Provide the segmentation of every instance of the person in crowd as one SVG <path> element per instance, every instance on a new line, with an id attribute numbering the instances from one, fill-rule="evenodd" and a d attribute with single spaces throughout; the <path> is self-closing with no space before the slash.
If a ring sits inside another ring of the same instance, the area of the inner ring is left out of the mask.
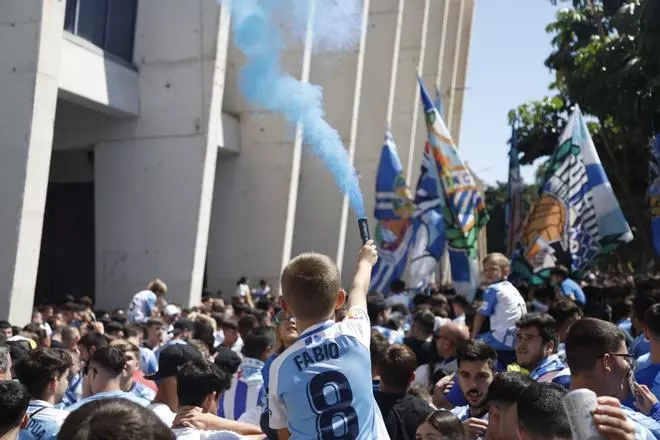
<path id="1" fill-rule="evenodd" d="M 393 281 L 390 285 L 390 292 L 387 299 L 392 306 L 399 304 L 407 308 L 409 308 L 411 304 L 411 297 L 409 293 L 406 285 L 404 281 L 399 279 Z"/>
<path id="2" fill-rule="evenodd" d="M 74 327 L 68 326 L 58 326 L 57 329 L 61 331 L 61 339 L 62 346 L 60 347 L 70 351 L 76 351 L 81 337 L 79 329 Z M 51 343 L 56 340 L 53 336 Z"/>
<path id="3" fill-rule="evenodd" d="M 93 355 L 89 364 L 88 376 L 90 396 L 83 398 L 73 405 L 67 408 L 71 412 L 91 401 L 112 398 L 122 398 L 130 400 L 143 406 L 149 405 L 150 401 L 131 393 L 126 392 L 121 389 L 122 376 L 126 365 L 126 359 L 120 348 L 109 346 L 105 346 L 96 350 Z"/>
<path id="4" fill-rule="evenodd" d="M 0 345 L 0 382 L 4 381 L 8 381 L 12 380 L 12 373 L 11 375 L 12 367 L 12 362 L 9 347 L 5 345 Z"/>
<path id="5" fill-rule="evenodd" d="M 618 317 L 616 325 L 626 332 L 627 335 L 632 337 L 633 329 L 632 322 L 633 300 L 632 298 L 626 298 L 618 304 L 616 308 Z"/>
<path id="6" fill-rule="evenodd" d="M 30 323 L 23 328 L 23 332 L 25 335 L 30 334 L 35 336 L 34 340 L 37 346 L 41 348 L 50 348 L 51 344 L 51 340 L 50 335 L 41 325 L 34 323 Z"/>
<path id="7" fill-rule="evenodd" d="M 171 429 L 164 424 L 153 412 L 134 402 L 120 398 L 111 398 L 90 402 L 72 412 L 65 420 L 58 435 L 57 440 L 175 440 L 175 435 Z"/>
<path id="8" fill-rule="evenodd" d="M 127 341 L 139 347 L 140 355 L 140 370 L 145 374 L 153 374 L 157 369 L 157 360 L 153 351 L 144 345 L 144 336 L 146 332 L 146 327 L 142 324 L 129 324 L 125 327 L 126 337 Z"/>
<path id="9" fill-rule="evenodd" d="M 548 310 L 548 314 L 555 319 L 556 325 L 556 330 L 558 335 L 559 341 L 557 352 L 561 360 L 565 362 L 566 357 L 565 352 L 565 341 L 571 326 L 575 322 L 583 317 L 583 313 L 580 307 L 575 303 L 567 299 L 560 299 Z"/>
<path id="10" fill-rule="evenodd" d="M 625 399 L 631 393 L 630 384 L 636 361 L 635 357 L 629 353 L 625 344 L 625 336 L 623 331 L 611 323 L 592 318 L 584 318 L 574 323 L 569 332 L 566 342 L 567 363 L 571 373 L 571 389 L 587 388 L 593 391 L 599 396 L 610 396 L 621 401 Z M 621 408 L 628 419 L 635 423 L 638 438 L 660 438 L 660 424 L 652 419 L 623 405 Z"/>
<path id="11" fill-rule="evenodd" d="M 435 358 L 431 341 L 434 329 L 436 324 L 435 317 L 429 310 L 422 310 L 414 314 L 410 329 L 407 334 L 407 336 L 404 340 L 404 344 L 409 346 L 413 350 L 420 365 L 426 364 L 430 362 Z"/>
<path id="12" fill-rule="evenodd" d="M 241 339 L 245 340 L 249 332 L 256 328 L 260 326 L 258 319 L 252 313 L 246 313 L 238 319 L 238 331 Z"/>
<path id="13" fill-rule="evenodd" d="M 449 322 L 439 327 L 435 332 L 435 343 L 437 352 L 440 358 L 439 360 L 420 365 L 415 371 L 414 385 L 422 385 L 429 390 L 433 389 L 434 385 L 443 377 L 453 374 L 457 371 L 456 351 L 458 346 L 469 341 L 469 329 L 463 324 L 453 322 Z"/>
<path id="14" fill-rule="evenodd" d="M 566 385 L 569 377 L 564 363 L 555 352 L 558 342 L 558 337 L 556 331 L 556 322 L 550 315 L 539 313 L 527 313 L 516 324 L 518 331 L 516 337 L 516 358 L 518 365 L 530 372 L 530 378 L 538 382 L 563 381 Z"/>
<path id="15" fill-rule="evenodd" d="M 267 281 L 263 279 L 259 281 L 259 288 L 253 290 L 252 293 L 253 301 L 254 299 L 257 303 L 258 302 L 263 298 L 268 297 L 266 296 L 270 295 L 271 289 L 267 282 Z"/>
<path id="16" fill-rule="evenodd" d="M 467 433 L 463 424 L 454 414 L 446 410 L 434 410 L 426 415 L 416 432 L 416 440 L 469 440 L 470 438 Z"/>
<path id="17" fill-rule="evenodd" d="M 0 322 L 0 333 L 3 333 L 6 339 L 10 339 L 13 335 L 13 329 L 11 325 L 8 321 L 3 320 L 1 321 Z"/>
<path id="18" fill-rule="evenodd" d="M 406 394 L 407 389 L 414 376 L 414 372 L 417 365 L 415 355 L 409 347 L 401 344 L 396 344 L 389 347 L 379 362 L 378 366 L 381 378 L 380 391 L 374 393 L 376 401 L 384 420 L 390 439 L 395 440 L 413 439 L 418 426 L 425 415 L 432 410 L 429 404 L 418 397 Z"/>
<path id="19" fill-rule="evenodd" d="M 147 338 L 144 346 L 150 349 L 155 352 L 163 343 L 164 334 L 164 323 L 161 319 L 151 318 L 146 321 L 147 334 Z"/>
<path id="20" fill-rule="evenodd" d="M 221 322 L 221 327 L 223 335 L 223 340 L 221 345 L 226 347 L 240 354 L 242 350 L 244 344 L 238 330 L 238 322 L 235 318 L 231 317 Z"/>
<path id="21" fill-rule="evenodd" d="M 214 356 L 214 360 L 215 364 L 219 366 L 226 374 L 232 377 L 238 372 L 239 368 L 243 361 L 241 357 L 233 351 L 225 347 L 220 346 L 216 350 Z"/>
<path id="22" fill-rule="evenodd" d="M 128 322 L 133 323 L 146 322 L 152 314 L 152 311 L 156 305 L 157 300 L 160 298 L 164 298 L 167 292 L 167 286 L 163 281 L 158 278 L 154 278 L 147 286 L 146 289 L 136 293 L 131 302 L 127 316 Z"/>
<path id="23" fill-rule="evenodd" d="M 645 316 L 647 310 L 655 304 L 660 303 L 660 289 L 653 288 L 644 286 L 640 286 L 637 290 L 633 303 L 633 312 L 632 319 L 633 327 L 637 336 L 630 346 L 630 352 L 636 359 L 650 352 L 650 344 L 645 335 L 647 324 Z"/>
<path id="24" fill-rule="evenodd" d="M 140 382 L 135 379 L 135 375 L 140 369 L 140 352 L 138 347 L 134 344 L 126 340 L 120 339 L 115 339 L 109 345 L 120 349 L 125 359 L 125 365 L 121 376 L 120 387 L 122 391 L 130 393 L 138 397 L 145 399 L 150 402 L 155 398 L 156 391 Z"/>
<path id="25" fill-rule="evenodd" d="M 171 337 L 168 341 L 155 350 L 154 353 L 157 359 L 164 348 L 177 344 L 188 344 L 193 337 L 194 327 L 194 322 L 187 318 L 182 318 L 173 323 L 172 330 L 168 333 Z"/>
<path id="26" fill-rule="evenodd" d="M 503 360 L 508 363 L 514 359 L 514 346 L 515 324 L 521 317 L 527 313 L 525 301 L 516 288 L 507 280 L 510 270 L 509 260 L 501 253 L 490 253 L 483 261 L 484 282 L 489 286 L 484 294 L 484 302 L 478 313 L 474 318 L 472 333 L 473 338 L 479 337 L 500 353 Z M 486 317 L 490 318 L 490 331 L 481 335 L 482 327 Z"/>
<path id="27" fill-rule="evenodd" d="M 48 349 L 40 348 L 31 352 L 17 364 L 15 369 L 17 378 L 27 389 L 31 396 L 30 403 L 27 412 L 29 419 L 29 423 L 21 432 L 20 436 L 21 440 L 54 440 L 69 412 L 59 409 L 54 406 L 60 402 L 68 387 L 70 371 L 73 362 L 70 354 L 64 350 L 58 349 Z"/>
<path id="28" fill-rule="evenodd" d="M 561 386 L 550 383 L 532 383 L 519 393 L 517 400 L 517 423 L 513 419 L 514 427 L 518 433 L 518 439 L 523 440 L 573 440 L 572 432 L 562 402 L 567 391 Z M 512 437 L 501 437 L 505 440 Z"/>
<path id="29" fill-rule="evenodd" d="M 454 408 L 452 412 L 462 421 L 469 435 L 473 438 L 483 438 L 488 428 L 488 407 L 487 394 L 488 388 L 493 380 L 496 371 L 497 355 L 493 348 L 483 341 L 469 341 L 468 343 L 459 347 L 457 351 L 458 373 L 458 384 L 468 405 Z"/>
<path id="30" fill-rule="evenodd" d="M 377 251 L 374 242 L 370 240 L 361 249 L 358 256 L 358 266 L 347 300 L 349 309 L 346 318 L 340 323 L 334 323 L 334 312 L 346 299 L 346 294 L 341 288 L 339 271 L 335 263 L 327 256 L 309 253 L 300 255 L 289 262 L 281 274 L 282 307 L 295 316 L 297 329 L 300 333 L 299 340 L 277 357 L 270 367 L 269 401 L 270 427 L 278 432 L 279 438 L 304 439 L 331 435 L 334 429 L 328 418 L 334 409 L 346 412 L 341 428 L 353 439 L 387 438 L 387 431 L 372 393 L 369 351 L 371 327 L 367 313 L 367 295 L 372 269 L 377 260 Z M 323 389 L 331 383 L 343 390 L 341 402 L 329 404 L 323 396 Z"/>
<path id="31" fill-rule="evenodd" d="M 370 350 L 372 370 L 372 387 L 374 392 L 380 391 L 380 365 L 382 360 L 390 345 L 388 339 L 381 333 L 375 330 L 372 330 L 370 345 Z"/>
<path id="32" fill-rule="evenodd" d="M 568 271 L 565 267 L 561 266 L 554 267 L 551 272 L 550 281 L 555 287 L 557 296 L 567 298 L 579 304 L 584 307 L 587 303 L 585 294 L 579 284 L 570 278 Z"/>
<path id="33" fill-rule="evenodd" d="M 502 372 L 496 374 L 488 388 L 487 396 L 488 408 L 488 423 L 487 434 L 491 440 L 517 440 L 517 427 L 518 423 L 516 405 L 518 399 L 520 395 L 533 381 L 529 376 L 518 372 Z"/>
<path id="34" fill-rule="evenodd" d="M 450 301 L 454 318 L 453 317 L 453 321 L 458 324 L 465 325 L 467 324 L 467 314 L 473 315 L 472 307 L 466 297 L 462 295 L 454 295 Z"/>
<path id="35" fill-rule="evenodd" d="M 171 426 L 176 414 L 179 405 L 176 391 L 177 387 L 177 376 L 178 369 L 187 362 L 192 361 L 203 360 L 203 357 L 199 350 L 193 346 L 188 344 L 174 344 L 163 349 L 158 360 L 158 368 L 157 372 L 146 377 L 147 379 L 158 382 L 158 389 L 155 397 L 152 401 L 148 408 L 152 410 L 167 426 Z"/>
<path id="36" fill-rule="evenodd" d="M 238 420 L 246 412 L 256 410 L 253 422 L 257 426 L 265 403 L 266 397 L 263 384 L 262 368 L 276 345 L 276 337 L 274 329 L 261 327 L 254 329 L 247 334 L 244 340 L 245 344 L 242 351 L 243 361 L 238 370 L 237 375 L 231 380 L 231 386 L 223 395 L 218 410 L 218 416 L 231 420 Z"/>
<path id="37" fill-rule="evenodd" d="M 649 342 L 650 350 L 648 354 L 641 356 L 638 360 L 638 364 L 635 373 L 635 380 L 638 384 L 647 386 L 656 397 L 660 399 L 660 302 L 650 307 L 646 312 L 645 317 L 646 325 L 645 334 L 646 338 Z"/>
<path id="38" fill-rule="evenodd" d="M 376 330 L 385 336 L 389 340 L 390 344 L 398 344 L 403 343 L 403 336 L 399 331 L 388 328 L 384 326 L 389 320 L 391 309 L 381 295 L 370 295 L 367 300 L 367 309 L 372 326 L 372 330 Z"/>
<path id="39" fill-rule="evenodd" d="M 16 381 L 9 380 L 0 382 L 0 440 L 18 440 L 20 429 L 27 425 L 28 420 L 27 411 L 30 400 L 30 395 L 25 386 Z"/>

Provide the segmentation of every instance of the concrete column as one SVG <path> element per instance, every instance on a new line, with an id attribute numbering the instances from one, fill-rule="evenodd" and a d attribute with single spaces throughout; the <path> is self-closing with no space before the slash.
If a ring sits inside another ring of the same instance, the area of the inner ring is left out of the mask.
<path id="1" fill-rule="evenodd" d="M 135 58 L 140 74 L 141 111 L 138 119 L 107 125 L 95 150 L 96 258 L 96 291 L 99 308 L 126 307 L 132 295 L 154 277 L 159 276 L 169 285 L 169 301 L 186 306 L 197 304 L 200 300 L 205 266 L 208 234 L 215 178 L 218 141 L 222 129 L 221 104 L 223 99 L 229 14 L 220 8 L 215 0 L 202 0 L 198 2 L 181 2 L 177 0 L 140 0 L 136 33 Z"/>
<path id="2" fill-rule="evenodd" d="M 0 199 L 3 210 L 0 220 L 0 304 L 0 319 L 8 319 L 13 325 L 23 325 L 30 321 L 39 259 L 45 201 L 48 181 L 57 98 L 64 16 L 64 0 L 20 0 L 0 2 L 0 134 L 0 172 L 3 184 Z"/>

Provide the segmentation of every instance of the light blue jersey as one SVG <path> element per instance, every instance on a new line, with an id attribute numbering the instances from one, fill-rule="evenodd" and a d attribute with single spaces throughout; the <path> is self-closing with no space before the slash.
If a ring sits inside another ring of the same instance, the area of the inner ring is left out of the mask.
<path id="1" fill-rule="evenodd" d="M 480 338 L 497 350 L 513 350 L 515 343 L 516 324 L 521 317 L 527 313 L 526 305 L 525 301 L 516 288 L 507 279 L 499 282 L 491 284 L 484 294 L 484 302 L 479 312 L 480 315 L 490 318 L 490 325 L 491 331 Z"/>
<path id="2" fill-rule="evenodd" d="M 153 401 L 156 395 L 156 391 L 155 391 L 142 383 L 138 382 L 134 380 L 131 389 L 127 392 L 133 395 L 146 400 L 150 402 Z"/>
<path id="3" fill-rule="evenodd" d="M 270 427 L 275 430 L 288 428 L 292 439 L 345 439 L 355 440 L 390 439 L 380 412 L 373 396 L 370 354 L 370 337 L 371 329 L 366 310 L 352 307 L 342 322 L 327 321 L 308 328 L 300 335 L 299 340 L 273 361 L 270 371 L 269 397 Z"/>
<path id="4" fill-rule="evenodd" d="M 153 351 L 146 347 L 139 347 L 140 353 L 140 368 L 142 372 L 146 375 L 151 375 L 155 373 L 158 369 L 158 364 L 157 359 Z"/>
<path id="5" fill-rule="evenodd" d="M 151 290 L 144 290 L 135 294 L 131 302 L 127 316 L 128 321 L 132 323 L 141 323 L 145 322 L 149 319 L 151 312 L 157 301 L 157 297 Z"/>
<path id="6" fill-rule="evenodd" d="M 394 330 L 381 326 L 373 326 L 372 329 L 377 331 L 385 337 L 387 338 L 390 344 L 403 344 L 404 335 L 398 330 Z"/>
<path id="7" fill-rule="evenodd" d="M 98 393 L 93 395 L 82 399 L 75 404 L 66 408 L 68 412 L 72 412 L 78 409 L 87 403 L 98 400 L 116 398 L 121 398 L 132 401 L 142 406 L 146 407 L 151 403 L 150 401 L 130 393 L 131 392 L 115 391 L 110 391 Z"/>
<path id="8" fill-rule="evenodd" d="M 634 436 L 635 440 L 647 440 L 660 439 L 660 424 L 651 418 L 624 405 L 622 405 L 622 409 L 625 414 L 635 425 L 636 431 Z"/>
<path id="9" fill-rule="evenodd" d="M 69 412 L 64 410 L 58 409 L 51 404 L 47 402 L 39 400 L 31 400 L 28 407 L 27 412 L 29 419 L 27 427 L 19 432 L 19 440 L 55 440 L 63 423 Z"/>

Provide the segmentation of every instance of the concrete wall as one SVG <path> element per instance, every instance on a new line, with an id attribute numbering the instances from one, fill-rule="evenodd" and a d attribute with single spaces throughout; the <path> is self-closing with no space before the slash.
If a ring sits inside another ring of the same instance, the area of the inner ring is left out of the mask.
<path id="1" fill-rule="evenodd" d="M 0 228 L 0 319 L 9 319 L 15 325 L 25 325 L 30 320 L 39 259 L 44 211 L 49 171 L 61 54 L 61 38 L 64 19 L 64 1 L 24 0 L 0 2 L 0 134 L 0 175 L 2 179 Z"/>

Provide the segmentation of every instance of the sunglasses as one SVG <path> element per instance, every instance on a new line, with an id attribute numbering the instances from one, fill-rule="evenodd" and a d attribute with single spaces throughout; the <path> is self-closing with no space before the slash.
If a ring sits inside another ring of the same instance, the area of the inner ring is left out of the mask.
<path id="1" fill-rule="evenodd" d="M 295 323 L 296 319 L 293 315 L 289 315 L 285 312 L 284 311 L 280 311 L 280 312 L 276 314 L 273 320 L 277 327 L 278 326 L 286 322 L 287 323 Z"/>

